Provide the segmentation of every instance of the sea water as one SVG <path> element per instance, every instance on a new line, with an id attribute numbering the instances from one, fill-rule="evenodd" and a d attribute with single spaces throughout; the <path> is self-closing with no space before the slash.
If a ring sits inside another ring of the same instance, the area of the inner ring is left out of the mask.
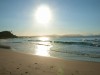
<path id="1" fill-rule="evenodd" d="M 31 38 L 27 37 L 26 38 L 24 37 L 22 38 L 16 38 L 4 39 L 0 39 L 0 44 L 3 45 L 10 46 L 12 51 L 24 53 L 29 54 L 42 56 L 53 57 L 61 58 L 67 60 L 73 60 L 88 61 L 100 62 L 100 37 L 29 37 Z"/>

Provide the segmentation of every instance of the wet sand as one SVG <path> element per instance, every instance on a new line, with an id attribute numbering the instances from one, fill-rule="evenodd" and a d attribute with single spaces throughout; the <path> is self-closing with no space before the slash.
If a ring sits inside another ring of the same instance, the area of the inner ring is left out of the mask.
<path id="1" fill-rule="evenodd" d="M 62 59 L 47 57 L 32 55 L 20 53 L 9 51 L 10 50 L 0 48 L 0 75 L 100 75 L 100 63 L 95 62 L 91 62 L 77 61 L 67 61 Z"/>

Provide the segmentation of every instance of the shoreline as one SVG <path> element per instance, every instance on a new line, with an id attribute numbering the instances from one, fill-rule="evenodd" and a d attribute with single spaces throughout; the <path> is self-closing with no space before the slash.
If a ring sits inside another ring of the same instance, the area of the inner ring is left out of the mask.
<path id="1" fill-rule="evenodd" d="M 81 61 L 77 61 L 75 60 L 76 61 L 65 60 L 58 58 L 47 57 L 41 56 L 32 55 L 21 53 L 14 52 L 12 51 L 8 51 L 8 49 L 1 49 L 0 47 L 0 75 L 100 75 L 100 70 L 99 72 L 100 67 L 100 63 L 99 62 L 95 62 Z"/>
<path id="2" fill-rule="evenodd" d="M 84 60 L 72 59 L 66 59 L 59 57 L 47 56 L 37 55 L 30 53 L 23 52 L 15 51 L 9 46 L 4 45 L 0 45 L 0 51 L 2 49 L 8 51 L 18 53 L 24 54 L 28 55 L 26 54 L 30 55 L 43 57 L 47 57 L 52 58 L 59 59 L 67 61 L 76 61 L 89 62 L 95 62 L 100 63 L 100 61 L 94 61 L 88 60 Z"/>

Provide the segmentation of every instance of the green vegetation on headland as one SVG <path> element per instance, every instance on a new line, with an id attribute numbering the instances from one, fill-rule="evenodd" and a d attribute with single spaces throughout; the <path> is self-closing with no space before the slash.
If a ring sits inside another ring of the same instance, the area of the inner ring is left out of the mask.
<path id="1" fill-rule="evenodd" d="M 1 32 L 0 33 L 0 39 L 4 39 L 11 38 L 16 38 L 18 37 L 11 32 L 9 31 L 3 31 Z"/>

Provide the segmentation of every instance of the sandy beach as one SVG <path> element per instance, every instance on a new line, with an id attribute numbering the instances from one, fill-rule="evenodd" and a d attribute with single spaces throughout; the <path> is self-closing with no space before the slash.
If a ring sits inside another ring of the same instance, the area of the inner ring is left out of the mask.
<path id="1" fill-rule="evenodd" d="M 95 62 L 91 62 L 75 61 L 67 61 L 62 59 L 56 58 L 45 57 L 41 56 L 31 55 L 19 53 L 10 51 L 10 50 L 0 48 L 0 75 L 100 75 L 100 63 Z"/>

